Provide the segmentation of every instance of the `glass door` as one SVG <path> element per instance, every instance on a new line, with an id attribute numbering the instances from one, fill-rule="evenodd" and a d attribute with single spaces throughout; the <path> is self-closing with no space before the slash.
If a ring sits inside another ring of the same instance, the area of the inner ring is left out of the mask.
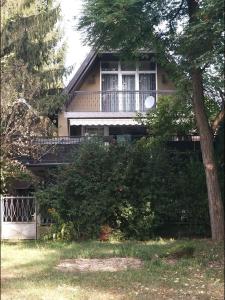
<path id="1" fill-rule="evenodd" d="M 134 112 L 135 110 L 136 103 L 135 90 L 135 75 L 122 75 L 122 89 L 123 107 L 123 111 L 128 112 Z"/>
<path id="2" fill-rule="evenodd" d="M 119 110 L 118 95 L 118 75 L 116 74 L 103 74 L 102 77 L 102 111 L 105 112 L 116 112 Z"/>
<path id="3" fill-rule="evenodd" d="M 154 74 L 139 74 L 139 88 L 140 92 L 139 103 L 140 111 L 146 111 L 147 109 L 145 106 L 145 101 L 147 98 L 148 97 L 153 96 L 156 101 L 156 93 L 154 92 L 149 92 L 151 91 L 155 91 L 156 89 L 156 75 Z"/>

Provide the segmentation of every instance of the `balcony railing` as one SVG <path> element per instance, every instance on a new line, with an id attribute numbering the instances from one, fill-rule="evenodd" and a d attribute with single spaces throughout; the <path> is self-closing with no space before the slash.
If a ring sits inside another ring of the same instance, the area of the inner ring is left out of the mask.
<path id="1" fill-rule="evenodd" d="M 109 142 L 111 141 L 113 137 L 109 136 L 79 136 L 75 137 L 65 136 L 59 136 L 57 137 L 37 137 L 33 139 L 33 143 L 35 144 L 44 145 L 75 145 L 83 143 L 90 140 L 98 142 Z"/>
<path id="2" fill-rule="evenodd" d="M 97 142 L 102 143 L 106 145 L 113 144 L 119 144 L 125 142 L 131 143 L 143 137 L 143 135 L 114 135 L 112 136 L 86 136 L 72 137 L 68 136 L 52 137 L 30 137 L 30 142 L 34 147 L 31 155 L 15 156 L 21 162 L 26 165 L 46 165 L 65 164 L 70 163 L 73 159 L 74 155 L 79 148 L 82 143 L 89 142 Z M 177 147 L 180 149 L 197 151 L 199 149 L 199 145 L 200 137 L 198 136 L 187 135 L 185 136 L 174 136 L 168 137 L 167 142 L 172 148 Z M 152 136 L 148 136 L 148 138 L 155 138 Z"/>
<path id="3" fill-rule="evenodd" d="M 103 142 L 107 142 L 112 143 L 116 141 L 117 137 L 118 136 L 122 136 L 126 141 L 126 137 L 132 137 L 133 141 L 140 138 L 144 136 L 143 135 L 139 135 L 135 134 L 137 135 L 121 135 L 99 136 L 85 136 L 73 137 L 67 136 L 51 137 L 37 137 L 33 138 L 33 142 L 36 144 L 45 145 L 75 145 L 83 143 L 89 141 Z M 176 135 L 168 137 L 168 141 L 175 142 L 185 141 L 188 142 L 199 142 L 201 138 L 197 135 L 192 135 L 178 136 Z M 148 135 L 148 138 L 154 138 L 154 136 Z"/>
<path id="4" fill-rule="evenodd" d="M 72 110 L 78 112 L 145 112 L 152 108 L 154 108 L 158 97 L 173 94 L 175 90 L 157 90 L 135 91 L 121 91 L 114 90 L 110 91 L 76 91 L 71 95 L 70 100 L 69 109 L 66 110 Z M 72 102 L 70 101 L 75 100 Z"/>

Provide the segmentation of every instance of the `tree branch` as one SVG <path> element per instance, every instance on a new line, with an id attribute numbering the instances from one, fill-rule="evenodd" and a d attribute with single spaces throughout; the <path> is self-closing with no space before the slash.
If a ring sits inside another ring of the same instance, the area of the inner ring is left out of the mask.
<path id="1" fill-rule="evenodd" d="M 172 16 L 169 22 L 171 28 L 174 32 L 174 28 L 172 23 L 179 14 L 182 8 L 185 1 L 186 0 L 182 0 L 177 10 L 174 15 L 175 16 Z"/>
<path id="2" fill-rule="evenodd" d="M 212 123 L 212 130 L 214 134 L 215 135 L 218 131 L 218 130 L 220 127 L 222 123 L 223 121 L 224 123 L 224 118 L 225 114 L 224 105 L 222 109 L 219 113 L 218 113 L 216 117 Z"/>
<path id="3" fill-rule="evenodd" d="M 181 10 L 183 6 L 185 0 L 182 0 L 179 7 L 178 8 L 175 14 L 171 19 L 170 22 L 171 22 L 177 17 Z"/>

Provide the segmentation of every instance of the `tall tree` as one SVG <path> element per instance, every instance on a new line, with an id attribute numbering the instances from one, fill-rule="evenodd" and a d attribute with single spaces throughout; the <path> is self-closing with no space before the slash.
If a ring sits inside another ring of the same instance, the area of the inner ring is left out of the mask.
<path id="1" fill-rule="evenodd" d="M 141 48 L 147 50 L 155 50 L 159 61 L 169 72 L 177 85 L 178 90 L 182 90 L 184 98 L 191 98 L 197 126 L 199 132 L 203 161 L 206 175 L 212 236 L 213 240 L 222 240 L 224 236 L 224 220 L 223 205 L 219 183 L 216 161 L 214 157 L 213 132 L 209 122 L 205 108 L 205 97 L 214 97 L 213 101 L 223 102 L 224 93 L 220 84 L 216 85 L 212 78 L 221 74 L 223 59 L 223 44 L 222 40 L 223 34 L 223 0 L 181 0 L 177 1 L 163 0 L 116 0 L 112 1 L 106 0 L 86 0 L 82 16 L 79 21 L 79 29 L 83 31 L 86 37 L 85 41 L 96 48 L 115 49 L 125 53 L 137 54 Z M 213 82 L 209 89 L 209 81 Z"/>
<path id="2" fill-rule="evenodd" d="M 2 68 L 13 65 L 19 61 L 25 65 L 26 69 L 33 81 L 37 82 L 35 91 L 31 96 L 30 89 L 25 88 L 29 85 L 29 80 L 26 76 L 22 77 L 16 88 L 17 90 L 17 95 L 24 97 L 34 108 L 43 113 L 52 113 L 55 107 L 59 107 L 59 101 L 63 100 L 59 96 L 63 85 L 62 78 L 65 74 L 64 61 L 65 46 L 62 42 L 62 32 L 58 25 L 61 17 L 60 12 L 60 7 L 56 5 L 54 0 L 45 0 L 41 1 L 31 0 L 22 0 L 16 1 L 10 0 L 6 0 L 2 7 L 1 48 L 1 60 Z"/>
<path id="3" fill-rule="evenodd" d="M 1 66 L 2 70 L 1 79 L 1 153 L 2 180 L 4 184 L 11 176 L 17 176 L 20 172 L 24 173 L 25 169 L 14 157 L 28 154 L 37 150 L 37 146 L 27 142 L 31 136 L 47 135 L 53 128 L 52 122 L 49 121 L 49 117 L 53 119 L 63 99 L 61 92 L 63 85 L 63 77 L 66 73 L 64 66 L 64 51 L 65 47 L 62 41 L 62 33 L 58 26 L 60 18 L 60 7 L 51 0 L 36 1 L 36 0 L 7 0 L 1 2 L 1 11 L 2 15 L 1 30 Z"/>

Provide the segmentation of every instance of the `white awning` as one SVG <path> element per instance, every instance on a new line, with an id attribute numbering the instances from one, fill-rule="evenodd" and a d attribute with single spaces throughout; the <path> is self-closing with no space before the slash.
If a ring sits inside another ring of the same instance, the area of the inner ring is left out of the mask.
<path id="1" fill-rule="evenodd" d="M 142 125 L 135 120 L 131 118 L 126 118 L 116 119 L 108 118 L 106 119 L 69 119 L 70 123 L 70 125 L 74 125 L 93 126 L 102 126 L 107 125 L 105 126 L 122 125 L 128 125 L 126 126 L 133 125 Z"/>

